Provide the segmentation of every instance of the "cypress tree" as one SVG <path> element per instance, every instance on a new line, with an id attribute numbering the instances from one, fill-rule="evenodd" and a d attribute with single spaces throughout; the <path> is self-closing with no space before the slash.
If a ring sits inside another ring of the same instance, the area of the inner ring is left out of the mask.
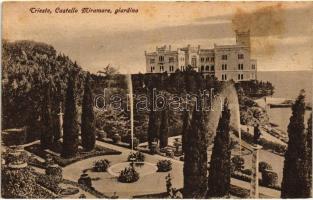
<path id="1" fill-rule="evenodd" d="M 168 121 L 168 110 L 164 109 L 162 112 L 161 117 L 160 134 L 159 133 L 160 144 L 160 148 L 163 148 L 167 146 L 168 144 L 168 124 L 169 126 Z"/>
<path id="2" fill-rule="evenodd" d="M 307 171 L 307 197 L 312 197 L 312 193 L 311 195 L 312 189 L 312 112 L 308 121 L 307 136 L 307 165 L 306 163 Z"/>
<path id="3" fill-rule="evenodd" d="M 304 123 L 305 105 L 305 95 L 303 90 L 301 92 L 294 104 L 292 106 L 292 115 L 290 118 L 290 122 L 288 126 L 288 137 L 289 137 L 287 150 L 285 154 L 281 195 L 282 198 L 307 198 L 307 184 L 306 161 L 307 154 L 306 149 L 306 136 Z"/>
<path id="4" fill-rule="evenodd" d="M 91 151 L 95 146 L 95 133 L 94 118 L 93 105 L 93 101 L 92 92 L 90 86 L 90 74 L 88 73 L 85 81 L 84 90 L 83 100 L 82 105 L 81 126 L 81 135 L 82 145 L 85 151 Z"/>
<path id="5" fill-rule="evenodd" d="M 189 127 L 188 125 L 184 137 L 184 144 L 183 148 L 185 156 L 184 159 L 184 167 L 183 169 L 184 179 L 183 198 L 205 198 L 207 190 L 207 144 L 208 146 L 207 137 L 207 133 L 208 131 L 206 126 L 207 122 L 205 115 L 203 111 L 197 111 L 196 105 L 192 117 L 191 122 Z"/>
<path id="6" fill-rule="evenodd" d="M 66 158 L 70 158 L 74 156 L 75 156 L 78 151 L 78 131 L 77 114 L 75 96 L 74 92 L 75 88 L 76 74 L 75 71 L 72 76 L 69 77 L 67 91 L 66 90 L 65 110 L 64 114 L 63 135 L 63 142 L 62 157 Z"/>
<path id="7" fill-rule="evenodd" d="M 149 115 L 148 130 L 148 134 L 147 132 L 148 138 L 148 143 L 149 147 L 151 147 L 151 143 L 154 142 L 157 138 L 159 134 L 159 126 L 157 120 L 158 122 L 158 111 L 155 111 L 153 108 L 153 91 L 151 88 L 150 95 L 150 111 Z"/>
<path id="8" fill-rule="evenodd" d="M 41 147 L 44 149 L 49 148 L 53 143 L 53 130 L 52 125 L 51 106 L 51 86 L 50 82 L 47 82 L 44 86 L 44 96 L 42 112 L 42 122 L 41 137 L 40 141 L 41 143 Z"/>
<path id="9" fill-rule="evenodd" d="M 230 117 L 230 109 L 229 111 L 227 100 L 225 100 L 224 107 L 222 114 L 219 121 L 214 142 L 211 158 L 209 171 L 208 182 L 208 192 L 207 197 L 224 197 L 229 195 L 230 183 L 231 154 L 230 143 L 229 129 Z"/>
<path id="10" fill-rule="evenodd" d="M 185 151 L 184 148 L 187 144 L 188 141 L 186 140 L 187 138 L 186 139 L 187 132 L 190 128 L 191 116 L 190 112 L 188 110 L 184 110 L 182 118 L 183 118 L 182 136 L 182 148 L 183 152 Z"/>

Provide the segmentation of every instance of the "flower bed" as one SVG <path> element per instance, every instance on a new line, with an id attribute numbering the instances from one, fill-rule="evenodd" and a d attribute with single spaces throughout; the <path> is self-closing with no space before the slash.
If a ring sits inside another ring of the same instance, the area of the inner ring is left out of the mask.
<path id="1" fill-rule="evenodd" d="M 78 161 L 92 157 L 104 155 L 116 155 L 121 154 L 121 152 L 111 149 L 96 145 L 94 150 L 87 152 L 79 151 L 75 157 L 71 158 L 63 158 L 59 156 L 55 155 L 41 149 L 40 144 L 35 144 L 24 148 L 28 151 L 44 159 L 48 156 L 47 155 L 51 156 L 53 158 L 54 162 L 63 167 Z M 52 149 L 54 150 L 53 151 L 58 154 L 61 152 L 62 148 L 60 147 L 56 147 Z"/>
<path id="2" fill-rule="evenodd" d="M 75 187 L 77 187 L 93 195 L 98 198 L 103 199 L 107 199 L 110 197 L 108 196 L 107 196 L 93 188 L 87 187 L 83 185 L 79 184 L 76 182 L 64 179 L 63 179 L 62 183 L 71 185 Z"/>
<path id="3" fill-rule="evenodd" d="M 93 171 L 98 172 L 106 172 L 109 166 L 110 166 L 110 162 L 106 159 L 102 159 L 100 160 L 99 160 L 95 162 L 93 167 Z"/>
<path id="4" fill-rule="evenodd" d="M 125 169 L 121 171 L 119 177 L 118 176 L 118 181 L 124 183 L 131 183 L 135 182 L 139 180 L 139 173 L 132 167 L 126 167 Z"/>
<path id="5" fill-rule="evenodd" d="M 129 162 L 133 161 L 138 162 L 144 162 L 145 160 L 145 156 L 142 152 L 138 151 L 135 153 L 130 153 L 127 160 Z M 135 160 L 132 160 L 133 159 Z"/>
<path id="6" fill-rule="evenodd" d="M 160 160 L 160 162 L 159 160 L 157 164 L 158 170 L 158 172 L 167 172 L 171 170 L 172 170 L 172 162 L 169 160 Z"/>

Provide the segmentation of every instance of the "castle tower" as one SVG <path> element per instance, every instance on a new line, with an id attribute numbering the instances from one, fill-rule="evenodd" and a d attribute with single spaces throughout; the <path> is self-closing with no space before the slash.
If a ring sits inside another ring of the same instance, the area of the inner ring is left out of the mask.
<path id="1" fill-rule="evenodd" d="M 249 53 L 251 48 L 250 39 L 250 30 L 246 31 L 240 31 L 236 30 L 235 33 L 236 31 L 236 44 L 243 45 L 247 46 L 249 49 Z"/>

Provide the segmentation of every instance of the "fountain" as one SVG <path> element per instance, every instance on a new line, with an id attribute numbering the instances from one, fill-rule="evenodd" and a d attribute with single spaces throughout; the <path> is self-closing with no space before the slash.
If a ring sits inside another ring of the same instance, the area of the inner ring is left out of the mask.
<path id="1" fill-rule="evenodd" d="M 151 163 L 142 161 L 141 159 L 140 161 L 134 156 L 130 156 L 128 162 L 123 162 L 115 164 L 108 168 L 107 172 L 112 175 L 116 177 L 120 175 L 121 171 L 128 167 L 131 167 L 135 169 L 140 175 L 140 177 L 142 177 L 149 174 L 155 173 L 157 170 L 156 164 Z M 131 74 L 127 75 L 127 82 L 129 94 L 130 112 L 131 133 L 131 145 L 130 143 L 131 149 L 131 155 L 134 155 L 134 110 L 133 106 L 134 102 L 133 97 L 133 87 L 132 83 Z"/>

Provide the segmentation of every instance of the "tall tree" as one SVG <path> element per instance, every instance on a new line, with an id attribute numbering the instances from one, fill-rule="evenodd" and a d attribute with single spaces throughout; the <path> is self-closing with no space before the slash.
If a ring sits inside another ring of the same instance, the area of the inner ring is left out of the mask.
<path id="1" fill-rule="evenodd" d="M 88 73 L 85 81 L 84 90 L 83 100 L 82 105 L 81 126 L 81 135 L 82 145 L 85 151 L 90 151 L 94 149 L 95 143 L 95 130 L 94 121 L 93 102 L 92 92 L 90 86 L 90 74 Z"/>
<path id="2" fill-rule="evenodd" d="M 230 183 L 231 159 L 230 138 L 229 134 L 230 126 L 229 127 L 230 119 L 230 111 L 228 107 L 228 103 L 225 99 L 224 107 L 218 125 L 215 138 L 214 143 L 210 164 L 208 180 L 208 192 L 207 197 L 224 197 L 229 195 Z"/>
<path id="3" fill-rule="evenodd" d="M 287 150 L 285 154 L 281 195 L 282 198 L 307 198 L 307 182 L 306 163 L 306 159 L 307 155 L 306 148 L 306 136 L 304 123 L 305 105 L 305 94 L 303 89 L 295 102 L 292 107 L 292 115 L 290 118 L 290 122 L 288 126 L 288 137 L 289 137 Z"/>
<path id="4" fill-rule="evenodd" d="M 160 144 L 160 148 L 163 148 L 167 146 L 168 144 L 168 125 L 169 127 L 168 119 L 169 121 L 168 116 L 168 111 L 166 107 L 163 111 L 162 109 L 161 118 L 160 132 L 159 136 Z"/>
<path id="5" fill-rule="evenodd" d="M 187 128 L 185 135 L 183 150 L 185 155 L 184 160 L 184 166 L 183 171 L 184 175 L 184 179 L 183 198 L 205 198 L 207 190 L 207 147 L 208 143 L 207 138 L 207 133 L 208 131 L 206 126 L 207 122 L 204 111 L 198 111 L 195 105 L 190 125 Z"/>
<path id="6" fill-rule="evenodd" d="M 43 106 L 42 111 L 42 122 L 41 137 L 40 141 L 41 143 L 41 147 L 45 149 L 52 145 L 53 143 L 53 132 L 52 125 L 51 106 L 51 86 L 50 82 L 48 82 L 44 84 L 44 99 L 42 105 Z"/>
<path id="7" fill-rule="evenodd" d="M 67 91 L 66 90 L 65 110 L 64 114 L 63 135 L 63 142 L 62 157 L 66 158 L 70 158 L 74 156 L 78 151 L 78 129 L 77 116 L 76 103 L 74 91 L 75 91 L 76 73 L 75 71 L 72 76 L 69 77 Z"/>
<path id="8" fill-rule="evenodd" d="M 307 136 L 307 165 L 306 163 L 307 169 L 307 177 L 308 175 L 307 182 L 308 182 L 307 185 L 308 189 L 307 187 L 308 194 L 307 195 L 308 197 L 312 197 L 312 112 L 308 121 Z"/>

